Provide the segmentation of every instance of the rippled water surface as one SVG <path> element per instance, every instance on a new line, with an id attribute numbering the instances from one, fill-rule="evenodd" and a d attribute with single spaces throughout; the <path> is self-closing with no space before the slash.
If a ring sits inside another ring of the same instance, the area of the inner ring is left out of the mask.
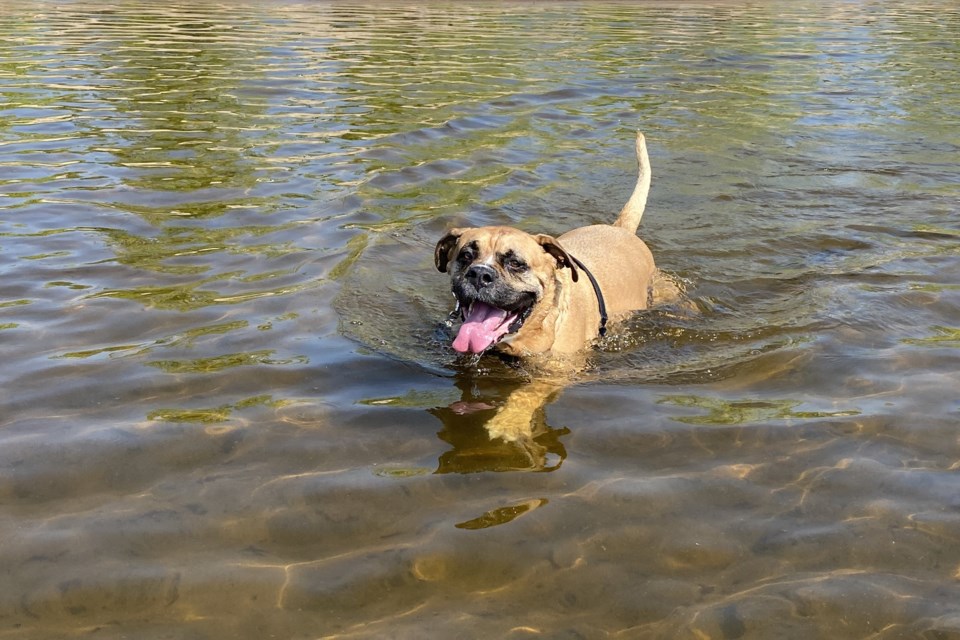
<path id="1" fill-rule="evenodd" d="M 951 2 L 329 4 L 317 2 L 0 2 L 0 638 L 952 638 L 960 637 L 960 16 Z M 531 437 L 513 443 L 491 436 L 488 421 L 505 396 L 537 374 L 495 359 L 457 360 L 443 322 L 452 305 L 446 278 L 432 266 L 433 245 L 449 226 L 508 224 L 547 234 L 612 219 L 633 187 L 632 136 L 638 128 L 647 134 L 655 179 L 642 231 L 663 270 L 686 287 L 688 302 L 639 314 L 591 349 L 589 368 L 538 414 Z"/>

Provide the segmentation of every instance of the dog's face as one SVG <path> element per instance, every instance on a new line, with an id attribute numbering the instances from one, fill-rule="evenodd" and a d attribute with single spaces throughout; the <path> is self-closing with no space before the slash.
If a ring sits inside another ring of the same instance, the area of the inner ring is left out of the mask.
<path id="1" fill-rule="evenodd" d="M 435 262 L 439 272 L 450 272 L 453 291 L 463 323 L 452 346 L 458 351 L 465 353 L 480 353 L 496 345 L 510 353 L 508 345 L 525 332 L 541 331 L 544 309 L 540 309 L 558 287 L 560 269 L 569 269 L 573 281 L 577 279 L 576 267 L 568 254 L 552 236 L 532 235 L 510 227 L 482 227 L 450 230 L 436 245 Z"/>

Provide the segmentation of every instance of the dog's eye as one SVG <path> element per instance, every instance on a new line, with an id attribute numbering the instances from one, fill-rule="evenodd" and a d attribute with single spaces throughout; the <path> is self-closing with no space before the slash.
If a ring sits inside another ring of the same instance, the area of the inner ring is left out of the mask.
<path id="1" fill-rule="evenodd" d="M 524 262 L 516 258 L 509 258 L 504 262 L 504 266 L 510 271 L 516 273 L 522 273 L 528 270 L 528 265 Z"/>
<path id="2" fill-rule="evenodd" d="M 458 255 L 458 261 L 462 264 L 468 264 L 474 260 L 474 255 L 472 251 L 468 249 L 463 249 Z"/>

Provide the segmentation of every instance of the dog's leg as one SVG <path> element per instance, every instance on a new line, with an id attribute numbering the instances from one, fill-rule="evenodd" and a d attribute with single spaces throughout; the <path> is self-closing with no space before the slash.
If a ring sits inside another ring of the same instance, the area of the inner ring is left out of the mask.
<path id="1" fill-rule="evenodd" d="M 512 391 L 494 416 L 487 421 L 485 427 L 491 439 L 500 438 L 509 442 L 518 441 L 538 436 L 538 424 L 541 428 L 545 423 L 542 413 L 546 407 L 561 391 L 572 383 L 577 373 L 586 367 L 586 356 L 582 353 L 568 355 L 562 358 L 552 358 L 538 363 L 533 379 Z"/>
<path id="2" fill-rule="evenodd" d="M 537 435 L 534 431 L 538 412 L 542 410 L 565 385 L 557 380 L 534 380 L 518 388 L 509 394 L 505 402 L 485 425 L 488 434 L 491 439 L 499 438 L 508 442 L 522 441 L 531 439 Z"/>

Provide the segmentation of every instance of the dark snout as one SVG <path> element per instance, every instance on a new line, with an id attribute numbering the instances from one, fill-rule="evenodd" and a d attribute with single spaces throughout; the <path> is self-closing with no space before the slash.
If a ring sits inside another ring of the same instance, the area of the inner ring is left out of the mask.
<path id="1" fill-rule="evenodd" d="M 470 266 L 464 275 L 465 279 L 478 290 L 482 289 L 494 283 L 497 278 L 497 272 L 491 267 L 486 265 L 479 264 Z"/>

